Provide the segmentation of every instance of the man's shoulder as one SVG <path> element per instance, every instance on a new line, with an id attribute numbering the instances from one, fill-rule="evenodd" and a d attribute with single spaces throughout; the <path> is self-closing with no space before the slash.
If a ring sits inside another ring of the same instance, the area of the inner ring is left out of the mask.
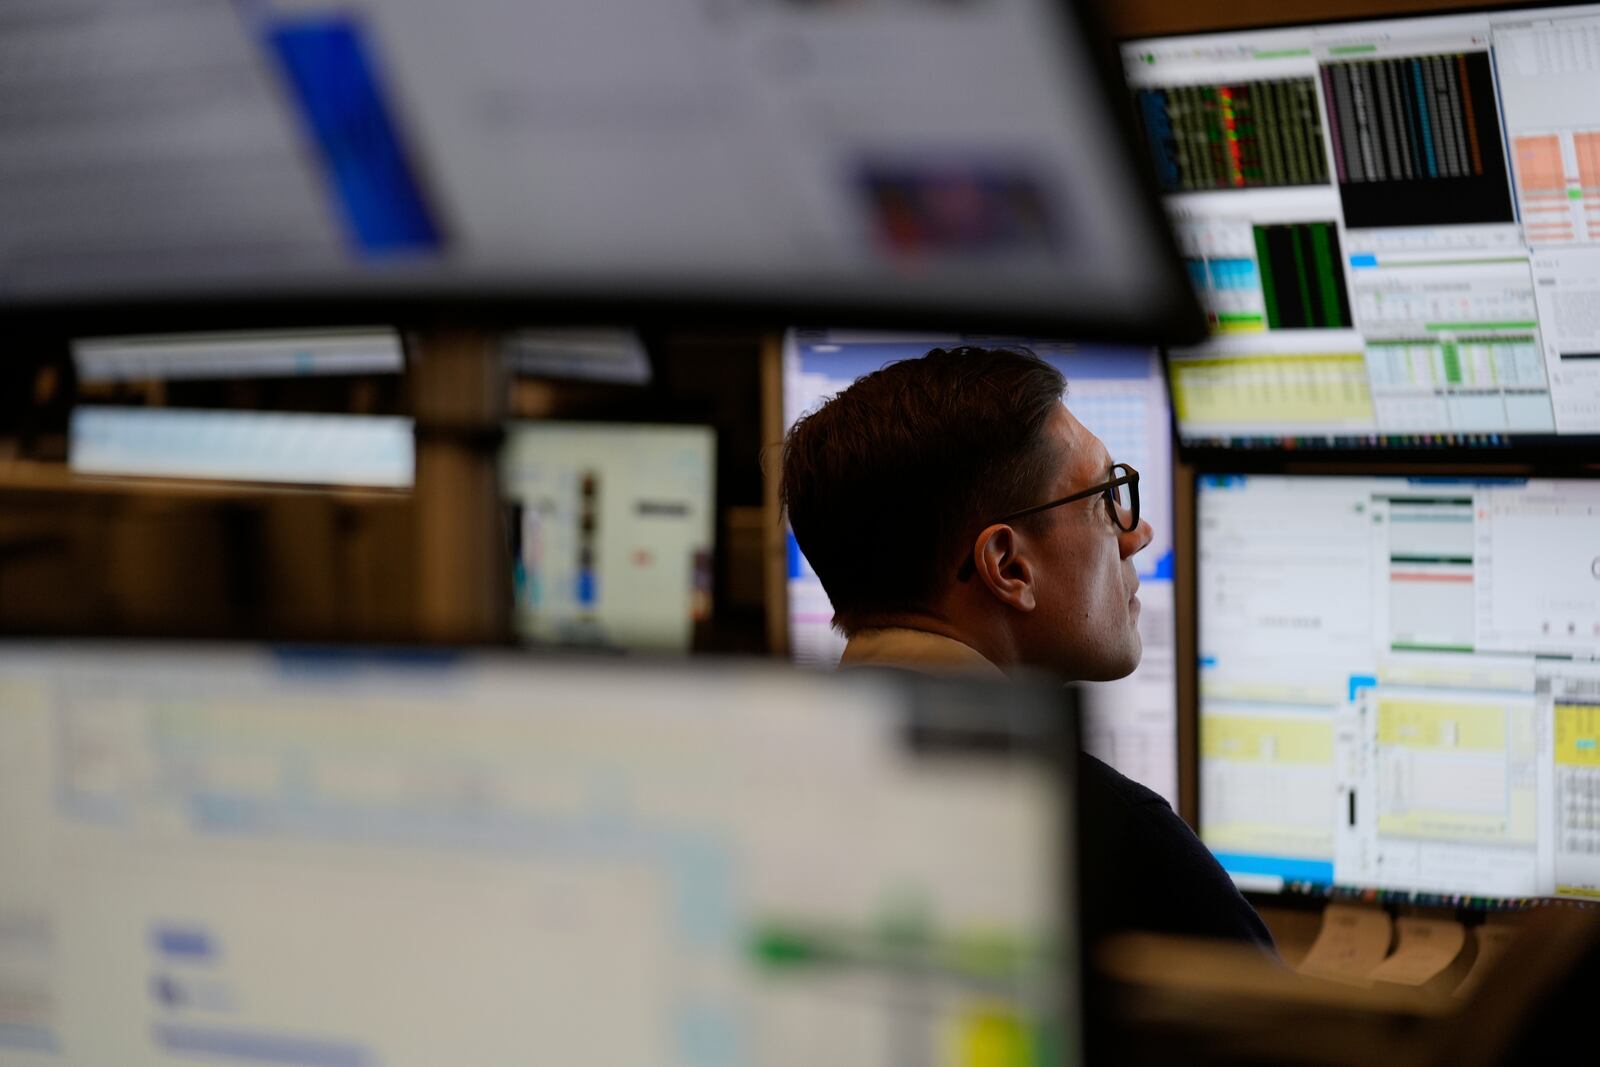
<path id="1" fill-rule="evenodd" d="M 1098 758 L 1086 752 L 1079 752 L 1079 770 L 1081 795 L 1086 804 L 1099 800 L 1102 806 L 1107 803 L 1130 811 L 1150 807 L 1171 811 L 1170 804 L 1159 794 L 1123 774 Z"/>
<path id="2" fill-rule="evenodd" d="M 1081 845 L 1091 926 L 1099 930 L 1140 929 L 1245 940 L 1272 948 L 1270 933 L 1207 848 L 1160 795 L 1085 752 L 1078 759 Z"/>

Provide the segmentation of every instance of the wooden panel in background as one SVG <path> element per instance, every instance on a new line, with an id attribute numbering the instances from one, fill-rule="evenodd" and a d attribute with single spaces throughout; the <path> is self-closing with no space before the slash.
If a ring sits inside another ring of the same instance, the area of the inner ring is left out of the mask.
<path id="1" fill-rule="evenodd" d="M 17 465 L 0 465 L 0 633 L 301 640 L 415 640 L 416 556 L 411 497 L 403 493 L 326 491 L 129 479 L 88 479 Z"/>

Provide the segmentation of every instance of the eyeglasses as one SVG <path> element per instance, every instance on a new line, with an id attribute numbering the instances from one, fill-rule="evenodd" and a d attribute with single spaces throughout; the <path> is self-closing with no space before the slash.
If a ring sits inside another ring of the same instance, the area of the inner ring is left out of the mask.
<path id="1" fill-rule="evenodd" d="M 1125 532 L 1137 530 L 1140 520 L 1139 489 L 1139 472 L 1127 463 L 1113 464 L 1111 479 L 1062 498 L 1003 515 L 990 521 L 987 525 L 1009 522 L 1097 495 L 1103 495 L 1108 514 L 1116 527 Z M 968 581 L 976 571 L 975 556 L 970 552 L 956 574 L 959 581 Z M 1127 501 L 1124 507 L 1124 485 Z"/>

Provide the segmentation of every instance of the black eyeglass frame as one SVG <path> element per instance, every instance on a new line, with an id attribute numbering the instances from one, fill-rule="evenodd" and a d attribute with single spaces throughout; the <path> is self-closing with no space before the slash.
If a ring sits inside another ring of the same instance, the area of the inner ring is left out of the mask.
<path id="1" fill-rule="evenodd" d="M 985 527 L 1001 523 L 1006 523 L 1100 494 L 1104 496 L 1109 515 L 1118 529 L 1124 532 L 1132 532 L 1138 528 L 1140 517 L 1138 484 L 1140 475 L 1136 469 L 1125 463 L 1112 464 L 1112 471 L 1117 473 L 1111 479 L 1061 498 L 1003 515 L 986 523 Z M 964 582 L 970 579 L 976 571 L 975 555 L 970 551 L 957 572 L 957 579 Z M 1116 490 L 1123 485 L 1128 485 L 1128 523 L 1124 525 L 1119 511 Z"/>

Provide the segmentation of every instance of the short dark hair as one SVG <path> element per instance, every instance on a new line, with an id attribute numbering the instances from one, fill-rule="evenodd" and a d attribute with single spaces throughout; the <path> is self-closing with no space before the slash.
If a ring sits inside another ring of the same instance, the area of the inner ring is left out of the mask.
<path id="1" fill-rule="evenodd" d="M 781 493 L 793 533 L 833 603 L 836 625 L 849 634 L 869 615 L 927 610 L 945 582 L 951 580 L 981 522 L 1039 501 L 1058 468 L 1059 458 L 1045 428 L 1067 386 L 1060 372 L 1024 348 L 935 348 L 921 358 L 898 361 L 862 378 L 794 425 L 785 441 Z"/>

